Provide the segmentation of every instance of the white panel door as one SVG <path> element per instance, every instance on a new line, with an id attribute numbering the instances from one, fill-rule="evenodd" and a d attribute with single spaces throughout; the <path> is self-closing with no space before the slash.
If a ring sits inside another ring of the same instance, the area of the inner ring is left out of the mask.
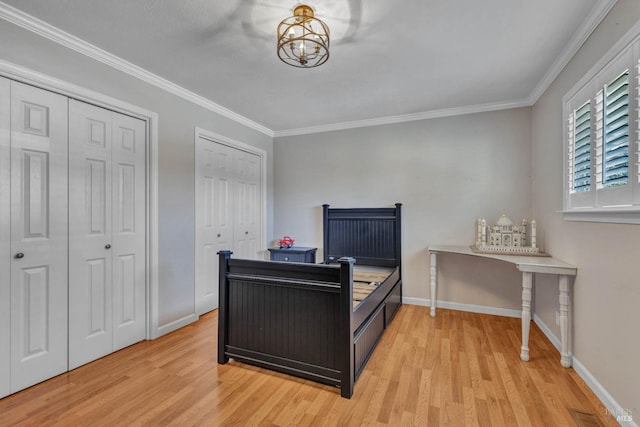
<path id="1" fill-rule="evenodd" d="M 196 144 L 196 231 L 195 235 L 196 247 L 196 257 L 195 261 L 196 275 L 196 314 L 200 315 L 218 307 L 218 261 L 217 252 L 221 250 L 233 250 L 233 223 L 234 219 L 233 204 L 233 184 L 234 148 L 200 137 Z"/>
<path id="2" fill-rule="evenodd" d="M 234 217 L 235 231 L 234 252 L 238 258 L 253 259 L 258 258 L 261 217 L 260 201 L 261 197 L 261 169 L 260 156 L 236 149 L 235 164 L 236 177 L 235 182 L 235 196 Z"/>
<path id="3" fill-rule="evenodd" d="M 113 166 L 113 225 L 111 249 L 113 260 L 113 351 L 144 340 L 146 335 L 146 196 L 146 126 L 144 121 L 113 112 L 112 162 Z"/>
<path id="4" fill-rule="evenodd" d="M 10 147 L 10 81 L 0 77 L 0 273 L 0 311 L 0 398 L 10 393 L 10 289 L 10 277 L 8 273 L 11 267 L 10 252 Z"/>
<path id="5" fill-rule="evenodd" d="M 110 250 L 112 226 L 111 145 L 112 126 L 111 111 L 70 99 L 69 104 L 69 247 L 69 370 L 110 353 L 113 347 L 112 308 L 112 259 Z"/>
<path id="6" fill-rule="evenodd" d="M 70 284 L 69 366 L 74 368 L 144 339 L 146 328 L 146 286 L 145 243 L 146 239 L 145 188 L 146 131 L 143 121 L 71 99 L 70 104 L 70 225 Z"/>
<path id="7" fill-rule="evenodd" d="M 68 288 L 67 253 L 68 248 L 67 211 L 67 156 L 68 152 L 67 117 L 67 98 L 62 96 L 11 81 L 11 297 L 11 391 L 17 391 L 63 372 L 67 371 L 67 321 L 68 311 L 67 292 Z"/>

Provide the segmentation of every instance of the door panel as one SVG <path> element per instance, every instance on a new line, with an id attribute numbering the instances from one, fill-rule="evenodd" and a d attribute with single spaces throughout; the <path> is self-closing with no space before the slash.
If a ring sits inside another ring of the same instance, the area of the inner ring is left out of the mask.
<path id="1" fill-rule="evenodd" d="M 10 81 L 0 76 L 0 271 L 4 272 L 0 276 L 0 344 L 0 393 L 0 398 L 10 393 L 10 346 L 5 344 L 10 342 L 10 276 L 9 272 L 11 267 L 10 252 L 10 155 Z"/>
<path id="2" fill-rule="evenodd" d="M 110 353 L 112 349 L 112 264 L 111 251 L 105 248 L 110 243 L 112 215 L 111 166 L 111 112 L 79 101 L 69 100 L 69 144 L 70 148 L 69 191 L 70 202 L 69 221 L 69 368 L 72 369 Z"/>
<path id="3" fill-rule="evenodd" d="M 113 271 L 113 351 L 144 340 L 146 335 L 146 267 L 145 263 L 146 241 L 146 127 L 142 120 L 112 112 L 113 122 L 113 146 L 112 150 L 113 172 L 113 208 L 112 255 L 115 263 Z"/>
<path id="4" fill-rule="evenodd" d="M 212 226 L 210 230 L 211 236 L 218 249 L 230 249 L 233 239 L 233 218 L 234 214 L 232 200 L 232 181 L 234 177 L 233 162 L 234 150 L 227 146 L 208 141 L 209 148 L 208 149 L 212 154 L 213 161 L 211 168 L 207 177 L 214 182 L 213 190 L 213 194 L 210 200 L 213 205 L 207 208 L 214 213 Z"/>
<path id="5" fill-rule="evenodd" d="M 136 292 L 136 270 L 135 255 L 123 255 L 118 257 L 116 264 L 117 271 L 116 276 L 120 278 L 119 284 L 118 294 L 122 295 L 119 313 L 115 320 L 117 326 L 124 326 L 136 321 L 136 301 L 137 297 Z"/>
<path id="6" fill-rule="evenodd" d="M 196 147 L 196 259 L 195 263 L 196 273 L 196 313 L 200 315 L 218 307 L 218 263 L 217 252 L 221 250 L 228 250 L 233 248 L 233 206 L 230 200 L 231 194 L 231 181 L 233 177 L 233 149 L 225 145 L 216 143 L 204 138 L 199 138 Z"/>
<path id="7" fill-rule="evenodd" d="M 10 389 L 15 392 L 67 370 L 67 233 L 67 98 L 23 84 L 11 82 L 11 256 L 11 372 Z"/>
<path id="8" fill-rule="evenodd" d="M 109 290 L 108 285 L 107 270 L 108 272 L 107 262 L 106 258 L 86 260 L 86 285 L 88 289 L 88 309 L 89 316 L 87 326 L 86 338 L 89 339 L 108 334 L 108 308 L 106 303 Z"/>
<path id="9" fill-rule="evenodd" d="M 19 298 L 23 305 L 20 309 L 25 315 L 25 321 L 21 332 L 23 348 L 15 349 L 20 353 L 20 357 L 25 361 L 43 355 L 50 350 L 48 339 L 49 320 L 46 315 L 49 304 L 49 270 L 47 266 L 26 268 L 21 271 L 22 275 L 19 279 L 19 285 L 17 288 L 19 294 Z"/>
<path id="10" fill-rule="evenodd" d="M 23 179 L 24 181 L 23 193 L 24 197 L 24 226 L 23 237 L 27 239 L 47 239 L 49 235 L 48 230 L 48 219 L 49 215 L 48 202 L 48 192 L 49 176 L 48 172 L 49 156 L 47 152 L 34 151 L 25 149 L 22 152 Z"/>
<path id="11" fill-rule="evenodd" d="M 236 257 L 243 258 L 252 259 L 252 258 L 249 246 L 249 234 L 247 222 L 247 184 L 243 181 L 237 181 L 235 187 L 234 196 L 234 211 L 235 215 L 234 218 L 235 236 L 233 248 Z"/>
<path id="12" fill-rule="evenodd" d="M 239 150 L 237 150 L 236 165 L 237 176 L 236 191 L 235 225 L 236 229 L 235 235 L 236 237 L 234 248 L 239 257 L 250 259 L 254 259 L 258 257 L 259 245 L 259 236 L 261 219 L 260 210 L 260 202 L 261 198 L 260 189 L 261 172 L 260 171 L 260 159 L 257 155 Z"/>

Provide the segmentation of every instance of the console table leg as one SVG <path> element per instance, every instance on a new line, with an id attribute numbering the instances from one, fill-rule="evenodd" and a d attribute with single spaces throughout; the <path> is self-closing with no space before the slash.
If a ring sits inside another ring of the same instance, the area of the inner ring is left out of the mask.
<path id="1" fill-rule="evenodd" d="M 571 352 L 569 346 L 568 326 L 569 322 L 569 278 L 565 275 L 559 275 L 559 292 L 560 314 L 559 320 L 560 322 L 561 344 L 561 365 L 566 368 L 571 367 Z"/>
<path id="2" fill-rule="evenodd" d="M 435 318 L 436 312 L 436 301 L 437 279 L 437 254 L 433 252 L 430 255 L 430 279 L 431 301 L 430 316 Z"/>
<path id="3" fill-rule="evenodd" d="M 529 349 L 528 345 L 531 319 L 531 304 L 533 280 L 533 273 L 529 272 L 523 272 L 522 275 L 522 339 L 521 355 L 520 356 L 523 361 L 529 361 Z"/>

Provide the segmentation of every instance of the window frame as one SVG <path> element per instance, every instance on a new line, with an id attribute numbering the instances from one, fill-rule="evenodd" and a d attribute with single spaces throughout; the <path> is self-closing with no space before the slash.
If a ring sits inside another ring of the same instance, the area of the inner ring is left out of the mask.
<path id="1" fill-rule="evenodd" d="M 640 25 L 633 28 L 633 38 L 628 35 L 615 45 L 563 98 L 563 216 L 565 220 L 640 224 L 640 39 Z M 603 99 L 607 85 L 623 74 L 628 69 L 628 110 L 628 184 L 613 186 L 605 186 L 602 182 L 602 163 L 604 159 L 604 143 L 603 126 L 604 116 Z M 590 184 L 588 190 L 574 191 L 575 122 L 577 110 L 590 102 Z"/>

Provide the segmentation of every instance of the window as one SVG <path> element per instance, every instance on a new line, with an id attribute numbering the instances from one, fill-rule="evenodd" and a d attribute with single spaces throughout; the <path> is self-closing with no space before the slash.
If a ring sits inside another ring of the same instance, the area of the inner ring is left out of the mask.
<path id="1" fill-rule="evenodd" d="M 572 112 L 571 120 L 572 135 L 571 133 L 572 142 L 570 146 L 570 156 L 569 160 L 570 166 L 570 192 L 590 191 L 591 169 L 591 115 L 590 102 L 588 101 L 576 111 Z"/>
<path id="2" fill-rule="evenodd" d="M 635 40 L 611 52 L 592 69 L 563 99 L 565 124 L 564 191 L 563 211 L 565 219 L 576 220 L 633 223 L 640 223 L 640 139 L 638 126 L 640 119 L 640 82 L 640 36 L 636 36 Z"/>
<path id="3" fill-rule="evenodd" d="M 604 122 L 602 136 L 602 148 L 597 154 L 603 158 L 599 163 L 599 188 L 625 185 L 629 183 L 628 177 L 629 115 L 629 92 L 628 88 L 629 72 L 626 70 L 610 84 L 605 86 L 602 97 L 603 107 L 602 118 Z"/>

